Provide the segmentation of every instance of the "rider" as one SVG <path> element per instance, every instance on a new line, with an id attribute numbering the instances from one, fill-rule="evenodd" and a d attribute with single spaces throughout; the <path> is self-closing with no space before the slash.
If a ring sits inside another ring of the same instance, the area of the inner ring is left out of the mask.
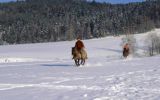
<path id="1" fill-rule="evenodd" d="M 123 48 L 127 50 L 129 50 L 129 45 L 130 44 L 126 43 Z"/>
<path id="2" fill-rule="evenodd" d="M 82 49 L 83 50 L 85 48 L 84 44 L 81 40 L 80 37 L 78 37 L 76 42 L 75 45 L 76 48 L 80 53 Z"/>

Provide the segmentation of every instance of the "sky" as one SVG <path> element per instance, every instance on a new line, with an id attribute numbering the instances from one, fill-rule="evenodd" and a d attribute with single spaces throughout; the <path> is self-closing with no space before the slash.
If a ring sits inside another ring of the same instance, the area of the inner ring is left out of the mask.
<path id="1" fill-rule="evenodd" d="M 97 0 L 95 1 L 102 2 L 107 2 L 115 4 L 119 3 L 123 3 L 136 2 L 141 2 L 145 0 Z"/>
<path id="2" fill-rule="evenodd" d="M 0 2 L 4 2 L 13 1 L 17 1 L 15 0 L 0 0 Z"/>
<path id="3" fill-rule="evenodd" d="M 0 0 L 0 2 L 6 2 L 13 1 L 17 1 L 15 0 Z"/>
<path id="4" fill-rule="evenodd" d="M 136 2 L 140 2 L 145 0 L 97 0 L 95 1 L 102 2 L 107 2 L 115 4 L 119 3 L 123 3 Z M 13 1 L 17 1 L 15 0 L 0 0 L 0 2 L 6 2 Z"/>

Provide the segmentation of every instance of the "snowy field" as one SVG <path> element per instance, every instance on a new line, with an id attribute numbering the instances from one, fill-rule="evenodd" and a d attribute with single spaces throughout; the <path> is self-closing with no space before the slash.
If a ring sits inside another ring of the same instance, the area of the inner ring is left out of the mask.
<path id="1" fill-rule="evenodd" d="M 122 53 L 121 38 L 124 36 L 116 37 L 109 37 L 98 39 L 85 40 L 84 43 L 88 54 L 88 58 L 87 62 L 84 66 L 76 67 L 72 59 L 71 53 L 71 49 L 74 45 L 75 41 L 71 41 L 51 43 L 28 44 L 20 45 L 10 45 L 0 46 L 0 100 L 160 100 L 160 56 L 148 57 L 144 57 L 144 41 L 147 34 L 148 33 L 136 35 L 137 41 L 137 56 L 130 56 L 126 59 L 122 58 Z M 155 32 L 160 32 L 160 29 L 156 29 Z"/>

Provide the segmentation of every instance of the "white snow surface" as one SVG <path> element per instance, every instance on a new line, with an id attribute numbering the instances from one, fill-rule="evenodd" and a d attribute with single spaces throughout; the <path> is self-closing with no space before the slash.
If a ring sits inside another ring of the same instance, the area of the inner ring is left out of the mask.
<path id="1" fill-rule="evenodd" d="M 149 32 L 145 33 L 136 35 L 137 41 L 137 56 L 130 55 L 127 59 L 122 58 L 122 53 L 121 38 L 124 36 L 116 37 L 109 37 L 98 39 L 85 40 L 84 42 L 88 55 L 88 59 L 84 66 L 76 67 L 72 59 L 71 52 L 71 47 L 73 47 L 76 41 L 70 41 L 50 43 L 27 44 L 19 45 L 8 45 L 0 46 L 0 100 L 160 100 L 160 56 L 148 57 L 144 57 L 144 41 L 146 36 Z M 157 29 L 153 32 L 160 32 L 160 29 Z"/>

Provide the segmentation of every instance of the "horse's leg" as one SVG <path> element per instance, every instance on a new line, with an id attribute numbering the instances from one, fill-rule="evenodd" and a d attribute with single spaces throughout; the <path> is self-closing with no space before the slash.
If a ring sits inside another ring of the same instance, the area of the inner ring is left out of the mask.
<path id="1" fill-rule="evenodd" d="M 77 62 L 78 61 L 74 60 L 76 65 L 77 65 Z"/>
<path id="2" fill-rule="evenodd" d="M 85 63 L 85 59 L 81 59 L 81 64 L 84 65 Z"/>
<path id="3" fill-rule="evenodd" d="M 83 64 L 83 59 L 81 59 L 81 64 Z"/>
<path id="4" fill-rule="evenodd" d="M 85 63 L 85 59 L 83 59 L 84 61 L 83 62 L 83 66 Z"/>
<path id="5" fill-rule="evenodd" d="M 76 66 L 80 66 L 79 61 L 79 59 L 76 59 L 75 62 Z"/>
<path id="6" fill-rule="evenodd" d="M 80 66 L 80 59 L 78 59 L 77 64 L 77 66 Z"/>
<path id="7" fill-rule="evenodd" d="M 75 62 L 76 66 L 78 66 L 78 62 L 76 58 Z"/>

